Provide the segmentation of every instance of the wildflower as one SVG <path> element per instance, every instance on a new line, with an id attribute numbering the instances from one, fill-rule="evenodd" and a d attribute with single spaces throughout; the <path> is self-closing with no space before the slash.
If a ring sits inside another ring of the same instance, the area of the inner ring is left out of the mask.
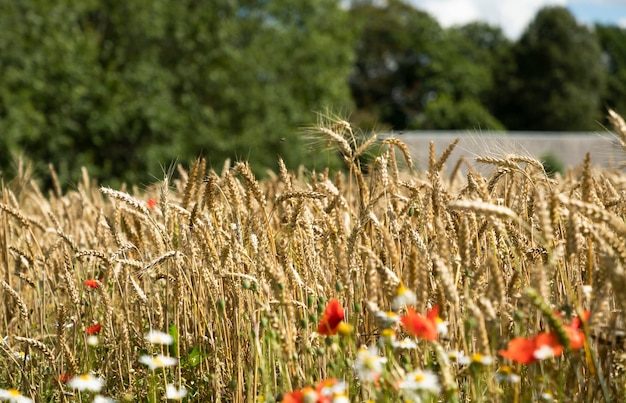
<path id="1" fill-rule="evenodd" d="M 464 366 L 468 365 L 472 363 L 472 358 L 467 356 L 463 351 L 453 350 L 449 352 L 448 353 L 448 357 L 459 365 Z"/>
<path id="2" fill-rule="evenodd" d="M 386 329 L 390 328 L 394 326 L 400 322 L 400 316 L 396 313 L 392 311 L 376 311 L 375 316 L 378 320 L 383 328 Z"/>
<path id="3" fill-rule="evenodd" d="M 554 349 L 548 345 L 543 345 L 536 349 L 533 354 L 533 357 L 538 360 L 544 360 L 546 359 L 555 357 L 556 355 L 555 349 Z"/>
<path id="4" fill-rule="evenodd" d="M 394 340 L 391 341 L 392 346 L 397 349 L 403 349 L 408 350 L 417 348 L 417 344 L 412 340 L 409 338 L 404 338 L 404 339 L 400 341 Z"/>
<path id="5" fill-rule="evenodd" d="M 69 382 L 69 380 L 73 377 L 69 374 L 65 373 L 58 375 L 58 381 L 65 384 Z"/>
<path id="6" fill-rule="evenodd" d="M 404 306 L 415 305 L 417 300 L 415 293 L 411 291 L 407 288 L 402 285 L 400 285 L 397 290 L 395 299 L 392 304 L 393 309 L 399 309 Z"/>
<path id="7" fill-rule="evenodd" d="M 95 335 L 99 334 L 102 328 L 102 325 L 100 324 L 95 324 L 86 328 L 85 331 L 88 335 Z"/>
<path id="8" fill-rule="evenodd" d="M 171 384 L 167 384 L 166 387 L 166 399 L 170 399 L 179 400 L 183 399 L 187 394 L 187 392 L 186 388 L 182 387 L 182 385 L 180 389 L 177 389 L 175 385 Z"/>
<path id="9" fill-rule="evenodd" d="M 27 354 L 23 351 L 18 351 L 20 352 L 14 352 L 13 355 L 16 359 L 23 361 L 29 361 L 30 357 L 29 355 L 25 355 Z"/>
<path id="10" fill-rule="evenodd" d="M 18 390 L 14 389 L 0 389 L 0 400 L 3 400 L 15 403 L 30 403 L 34 401 L 27 397 L 22 395 Z"/>
<path id="11" fill-rule="evenodd" d="M 73 389 L 80 391 L 86 391 L 99 392 L 103 388 L 104 384 L 104 380 L 100 377 L 96 377 L 92 374 L 85 374 L 77 376 L 70 379 L 67 384 Z"/>
<path id="12" fill-rule="evenodd" d="M 585 342 L 585 336 L 584 332 L 580 329 L 582 325 L 581 319 L 578 316 L 574 317 L 569 325 L 564 325 L 563 327 L 568 336 L 572 350 L 577 350 L 583 347 Z M 582 320 L 586 322 L 590 316 L 590 311 L 585 311 L 582 316 Z"/>
<path id="13" fill-rule="evenodd" d="M 365 381 L 374 382 L 378 380 L 383 370 L 383 365 L 387 362 L 387 358 L 378 355 L 378 349 L 374 346 L 368 347 L 370 348 L 361 347 L 357 353 L 357 356 L 354 365 L 356 371 L 361 380 Z"/>
<path id="14" fill-rule="evenodd" d="M 139 362 L 147 366 L 152 370 L 154 370 L 157 368 L 167 367 L 176 365 L 179 361 L 177 359 L 159 354 L 155 357 L 146 355 L 140 357 Z"/>
<path id="15" fill-rule="evenodd" d="M 346 383 L 333 378 L 329 378 L 319 382 L 315 389 L 318 395 L 318 399 L 317 402 L 328 402 L 337 403 L 341 402 L 343 398 L 347 399 L 346 391 Z M 345 401 L 349 403 L 349 400 Z"/>
<path id="16" fill-rule="evenodd" d="M 341 305 L 337 299 L 332 299 L 328 304 L 325 309 L 321 320 L 318 326 L 317 333 L 328 336 L 330 335 L 334 335 L 338 332 L 339 324 L 344 320 L 345 316 L 344 310 Z"/>
<path id="17" fill-rule="evenodd" d="M 447 322 L 442 319 L 439 315 L 439 306 L 435 305 L 428 311 L 426 317 L 435 322 L 438 335 L 447 336 Z"/>
<path id="18" fill-rule="evenodd" d="M 593 288 L 591 285 L 583 285 L 582 288 L 582 292 L 586 299 L 589 300 L 591 299 Z"/>
<path id="19" fill-rule="evenodd" d="M 560 345 L 558 339 L 554 333 L 550 332 L 543 332 L 534 337 L 526 338 L 518 337 L 510 341 L 506 350 L 500 350 L 499 354 L 504 357 L 516 362 L 524 364 L 529 364 L 536 361 L 561 355 L 564 347 Z"/>
<path id="20" fill-rule="evenodd" d="M 174 342 L 173 338 L 170 334 L 166 333 L 156 330 L 150 330 L 145 336 L 146 341 L 153 344 L 170 345 Z"/>
<path id="21" fill-rule="evenodd" d="M 382 348 L 384 348 L 386 344 L 389 344 L 393 346 L 393 343 L 397 342 L 396 341 L 396 334 L 394 330 L 387 328 L 388 329 L 383 329 L 380 334 L 378 340 L 378 345 Z"/>
<path id="22" fill-rule="evenodd" d="M 153 209 L 158 203 L 154 198 L 149 198 L 146 204 L 149 209 Z"/>
<path id="23" fill-rule="evenodd" d="M 479 353 L 475 353 L 471 355 L 471 362 L 474 363 L 482 365 L 490 365 L 493 363 L 493 359 L 491 356 L 487 356 Z"/>
<path id="24" fill-rule="evenodd" d="M 297 391 L 290 392 L 283 395 L 281 400 L 279 401 L 282 403 L 302 403 L 303 401 L 303 392 L 300 390 L 295 390 Z"/>
<path id="25" fill-rule="evenodd" d="M 93 403 L 114 403 L 115 401 L 114 399 L 100 395 L 96 395 L 94 398 Z"/>
<path id="26" fill-rule="evenodd" d="M 439 394 L 441 388 L 437 376 L 433 372 L 426 370 L 419 370 L 419 369 L 409 373 L 400 381 L 398 385 L 400 389 L 406 389 L 416 391 L 425 391 L 434 394 Z"/>
<path id="27" fill-rule="evenodd" d="M 283 403 L 307 403 L 309 402 L 314 403 L 318 402 L 319 394 L 316 390 L 311 387 L 306 387 L 306 388 L 288 393 L 284 395 L 281 401 Z"/>
<path id="28" fill-rule="evenodd" d="M 518 337 L 513 339 L 509 342 L 506 350 L 500 350 L 498 354 L 503 357 L 519 363 L 526 364 L 533 363 L 536 359 L 534 355 L 536 349 L 535 337 L 530 338 Z"/>
<path id="29" fill-rule="evenodd" d="M 84 285 L 90 288 L 95 289 L 99 288 L 99 284 L 100 284 L 98 280 L 90 279 L 88 279 L 84 281 Z"/>
<path id="30" fill-rule="evenodd" d="M 504 382 L 513 384 L 521 382 L 520 376 L 514 373 L 511 367 L 507 366 L 503 366 L 496 372 L 496 380 L 501 383 Z"/>
<path id="31" fill-rule="evenodd" d="M 99 339 L 98 337 L 94 335 L 89 335 L 91 336 L 88 336 L 86 341 L 88 346 L 95 347 L 99 344 Z"/>
<path id="32" fill-rule="evenodd" d="M 8 340 L 9 336 L 8 335 L 6 336 L 1 339 L 0 340 L 0 345 L 6 345 L 8 344 Z"/>
<path id="33" fill-rule="evenodd" d="M 352 325 L 343 321 L 341 322 L 340 322 L 337 328 L 337 332 L 342 336 L 348 336 L 352 334 L 354 330 Z"/>
<path id="34" fill-rule="evenodd" d="M 437 340 L 437 323 L 429 316 L 432 311 L 425 317 L 417 313 L 411 307 L 407 307 L 407 314 L 401 318 L 401 322 L 405 329 L 410 335 L 427 340 L 432 341 Z"/>
<path id="35" fill-rule="evenodd" d="M 506 350 L 500 350 L 499 354 L 516 362 L 524 364 L 529 364 L 536 361 L 559 356 L 563 353 L 564 347 L 560 343 L 556 334 L 552 332 L 542 332 L 533 337 L 525 338 L 518 337 L 510 341 Z M 585 334 L 580 328 L 582 325 L 581 318 L 575 317 L 571 323 L 563 326 L 569 340 L 571 349 L 577 350 L 583 347 L 585 342 Z M 585 311 L 582 316 L 583 321 L 587 321 L 590 315 L 589 311 Z"/>

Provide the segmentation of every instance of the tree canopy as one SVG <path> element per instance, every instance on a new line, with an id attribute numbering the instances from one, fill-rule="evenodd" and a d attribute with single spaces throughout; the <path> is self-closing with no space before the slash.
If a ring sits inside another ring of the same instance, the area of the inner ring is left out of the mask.
<path id="1" fill-rule="evenodd" d="M 274 165 L 280 156 L 292 167 L 301 164 L 315 165 L 324 156 L 306 152 L 300 129 L 316 122 L 316 112 L 326 110 L 346 116 L 363 129 L 466 129 L 577 130 L 598 129 L 609 107 L 626 114 L 626 29 L 598 24 L 594 29 L 579 24 L 565 7 L 547 7 L 539 11 L 518 41 L 507 40 L 500 28 L 479 22 L 445 29 L 430 15 L 401 0 L 371 1 L 227 0 L 200 2 L 189 0 L 139 0 L 131 2 L 116 0 L 60 0 L 53 2 L 0 0 L 0 164 L 0 168 L 9 178 L 14 157 L 22 152 L 42 172 L 53 162 L 63 182 L 76 180 L 81 166 L 87 166 L 94 178 L 150 183 L 173 161 L 189 162 L 201 154 L 215 167 L 228 158 L 249 160 L 256 173 Z"/>
<path id="2" fill-rule="evenodd" d="M 302 2 L 297 0 L 263 1 L 226 1 L 198 2 L 190 0 L 86 1 L 61 0 L 53 2 L 0 0 L 0 70 L 3 80 L 0 90 L 0 126 L 3 169 L 7 170 L 11 154 L 22 151 L 42 169 L 53 161 L 64 181 L 82 165 L 88 166 L 94 176 L 104 178 L 115 177 L 131 181 L 151 179 L 148 175 L 161 175 L 160 165 L 176 159 L 188 161 L 204 153 L 213 164 L 220 164 L 225 158 L 248 159 L 257 170 L 274 165 L 279 155 L 291 166 L 302 161 L 298 128 L 315 120 L 314 112 L 328 106 L 347 110 L 351 103 L 346 77 L 351 69 L 353 58 L 353 31 L 348 22 L 347 13 L 336 0 Z"/>
<path id="3" fill-rule="evenodd" d="M 508 77 L 501 83 L 507 98 L 502 100 L 502 109 L 498 112 L 506 126 L 511 129 L 540 130 L 589 130 L 598 128 L 597 122 L 601 117 L 600 100 L 603 92 L 604 78 L 601 49 L 594 33 L 585 26 L 579 24 L 567 9 L 560 7 L 547 7 L 539 11 L 522 36 L 513 48 L 515 66 L 512 76 Z"/>

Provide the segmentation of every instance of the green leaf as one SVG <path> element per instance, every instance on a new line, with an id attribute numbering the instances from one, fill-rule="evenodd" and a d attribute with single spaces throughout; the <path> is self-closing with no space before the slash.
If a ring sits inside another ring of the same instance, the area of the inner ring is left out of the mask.
<path id="1" fill-rule="evenodd" d="M 173 337 L 173 342 L 169 347 L 170 354 L 173 358 L 178 356 L 178 330 L 175 324 L 173 324 L 169 326 L 168 330 L 168 334 Z"/>
<path id="2" fill-rule="evenodd" d="M 188 365 L 193 368 L 200 364 L 201 358 L 201 351 L 199 347 L 198 346 L 194 346 L 187 354 L 186 358 L 185 359 Z"/>

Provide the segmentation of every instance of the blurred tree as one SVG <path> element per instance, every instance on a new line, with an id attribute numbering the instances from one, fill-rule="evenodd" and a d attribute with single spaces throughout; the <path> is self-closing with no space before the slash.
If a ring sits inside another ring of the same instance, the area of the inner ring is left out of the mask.
<path id="1" fill-rule="evenodd" d="M 607 108 L 611 108 L 621 115 L 626 117 L 626 29 L 615 26 L 599 25 L 595 25 L 595 31 L 602 49 L 602 59 L 607 78 L 607 84 L 602 99 L 602 106 L 605 113 Z"/>
<path id="2" fill-rule="evenodd" d="M 358 2 L 352 5 L 350 12 L 355 23 L 359 25 L 361 33 L 356 48 L 356 61 L 350 81 L 351 90 L 357 107 L 362 111 L 366 111 L 382 123 L 395 129 L 402 129 L 412 125 L 414 120 L 418 120 L 434 89 L 430 81 L 435 73 L 437 63 L 436 52 L 443 39 L 443 31 L 436 21 L 429 15 L 397 0 L 389 0 L 385 6 L 377 6 L 370 2 Z"/>
<path id="3" fill-rule="evenodd" d="M 472 23 L 467 25 L 451 28 L 445 31 L 445 45 L 440 48 L 443 69 L 436 76 L 434 83 L 437 90 L 437 97 L 427 104 L 425 110 L 425 117 L 421 128 L 461 130 L 466 129 L 504 130 L 502 123 L 491 114 L 489 107 L 493 104 L 494 84 L 494 73 L 499 67 L 499 63 L 510 51 L 511 45 L 499 28 L 483 23 Z"/>
<path id="4" fill-rule="evenodd" d="M 587 27 L 580 25 L 565 7 L 546 7 L 539 11 L 521 38 L 514 46 L 514 58 L 515 68 L 511 76 L 501 76 L 497 86 L 501 91 L 496 114 L 509 129 L 572 131 L 598 129 L 597 121 L 601 117 L 599 104 L 603 86 L 604 75 L 599 44 L 595 36 Z"/>
<path id="5" fill-rule="evenodd" d="M 356 51 L 357 59 L 350 81 L 353 97 L 358 108 L 359 123 L 379 122 L 382 126 L 398 130 L 405 129 L 428 128 L 445 129 L 478 127 L 498 129 L 503 127 L 480 103 L 487 101 L 492 85 L 492 72 L 496 51 L 509 45 L 500 30 L 484 24 L 473 24 L 453 30 L 443 30 L 431 16 L 401 1 L 391 0 L 382 4 L 374 1 L 358 1 L 352 3 L 351 13 L 361 32 Z M 480 115 L 472 114 L 480 108 Z"/>
<path id="6" fill-rule="evenodd" d="M 86 165 L 92 174 L 102 179 L 115 178 L 131 181 L 152 181 L 162 175 L 160 167 L 175 159 L 187 162 L 202 153 L 215 165 L 227 158 L 249 159 L 258 172 L 274 164 L 280 154 L 290 166 L 302 162 L 302 147 L 297 128 L 315 121 L 314 111 L 328 107 L 340 109 L 350 106 L 349 88 L 346 82 L 353 60 L 353 32 L 339 0 L 304 2 L 297 0 L 252 0 L 199 2 L 192 0 L 139 0 L 131 2 L 116 0 L 60 0 L 53 2 L 0 0 L 0 74 L 3 78 L 0 88 L 0 166 L 7 171 L 11 154 L 22 150 L 43 170 L 49 160 L 55 164 L 63 181 L 78 172 L 80 165 Z"/>

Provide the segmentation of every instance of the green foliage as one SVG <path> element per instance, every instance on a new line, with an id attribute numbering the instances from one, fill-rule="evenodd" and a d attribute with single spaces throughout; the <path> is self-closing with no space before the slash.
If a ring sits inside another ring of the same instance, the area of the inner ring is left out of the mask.
<path id="1" fill-rule="evenodd" d="M 521 38 L 514 46 L 514 54 L 515 68 L 513 76 L 508 76 L 500 83 L 504 94 L 502 107 L 497 114 L 509 129 L 541 130 L 569 130 L 573 131 L 597 129 L 597 121 L 600 116 L 600 101 L 604 80 L 600 48 L 594 34 L 586 27 L 579 24 L 567 9 L 560 7 L 547 7 L 540 10 Z"/>
<path id="2" fill-rule="evenodd" d="M 491 114 L 482 104 L 475 100 L 471 99 L 463 99 L 457 102 L 452 101 L 450 98 L 443 96 L 427 105 L 425 113 L 428 124 L 428 128 L 437 129 L 461 130 L 466 129 L 499 130 L 504 130 L 504 126 L 495 118 Z"/>
<path id="3" fill-rule="evenodd" d="M 450 129 L 457 128 L 465 122 L 484 123 L 491 127 L 502 127 L 486 108 L 479 106 L 489 101 L 489 95 L 493 88 L 492 71 L 496 66 L 494 58 L 510 45 L 499 29 L 483 24 L 475 24 L 444 31 L 431 16 L 400 1 L 389 1 L 385 7 L 378 7 L 366 2 L 354 5 L 351 11 L 354 19 L 361 24 L 362 33 L 357 46 L 355 69 L 350 82 L 355 103 L 361 111 L 357 124 L 379 120 L 384 125 L 397 130 L 408 128 L 431 128 Z M 459 118 L 474 110 L 479 111 L 480 116 Z"/>
<path id="4" fill-rule="evenodd" d="M 548 153 L 543 155 L 540 159 L 542 162 L 544 169 L 546 173 L 549 177 L 553 177 L 557 173 L 564 175 L 566 170 L 565 165 L 562 160 L 560 160 L 557 156 L 552 153 Z"/>
<path id="5" fill-rule="evenodd" d="M 626 29 L 614 26 L 596 25 L 595 31 L 602 49 L 602 57 L 604 69 L 607 76 L 607 82 L 606 89 L 602 98 L 602 106 L 606 108 L 610 108 L 614 110 L 622 116 L 626 116 Z"/>
<path id="6" fill-rule="evenodd" d="M 160 167 L 175 159 L 187 162 L 204 153 L 212 164 L 220 164 L 225 158 L 248 159 L 258 171 L 274 164 L 279 155 L 291 166 L 301 162 L 302 148 L 297 129 L 315 119 L 313 111 L 329 107 L 340 109 L 350 106 L 348 86 L 345 80 L 351 68 L 353 34 L 344 11 L 336 0 L 309 2 L 286 0 L 268 2 L 223 0 L 210 2 L 160 0 L 131 2 L 94 0 L 86 2 L 63 0 L 53 2 L 0 0 L 0 26 L 4 27 L 0 41 L 0 69 L 4 79 L 0 89 L 0 126 L 3 169 L 8 170 L 11 155 L 23 150 L 43 171 L 50 160 L 55 164 L 64 182 L 77 173 L 80 165 L 86 165 L 95 176 L 102 179 L 115 178 L 131 181 L 152 181 L 162 175 Z"/>
<path id="7" fill-rule="evenodd" d="M 356 49 L 356 62 L 350 81 L 353 97 L 358 108 L 376 116 L 382 122 L 390 125 L 395 129 L 403 129 L 410 125 L 412 121 L 418 119 L 423 107 L 435 89 L 434 82 L 438 73 L 446 67 L 437 56 L 437 49 L 443 45 L 444 32 L 437 22 L 427 13 L 419 11 L 400 1 L 392 0 L 383 8 L 364 3 L 354 5 L 351 10 L 352 20 L 361 27 L 361 33 Z"/>

